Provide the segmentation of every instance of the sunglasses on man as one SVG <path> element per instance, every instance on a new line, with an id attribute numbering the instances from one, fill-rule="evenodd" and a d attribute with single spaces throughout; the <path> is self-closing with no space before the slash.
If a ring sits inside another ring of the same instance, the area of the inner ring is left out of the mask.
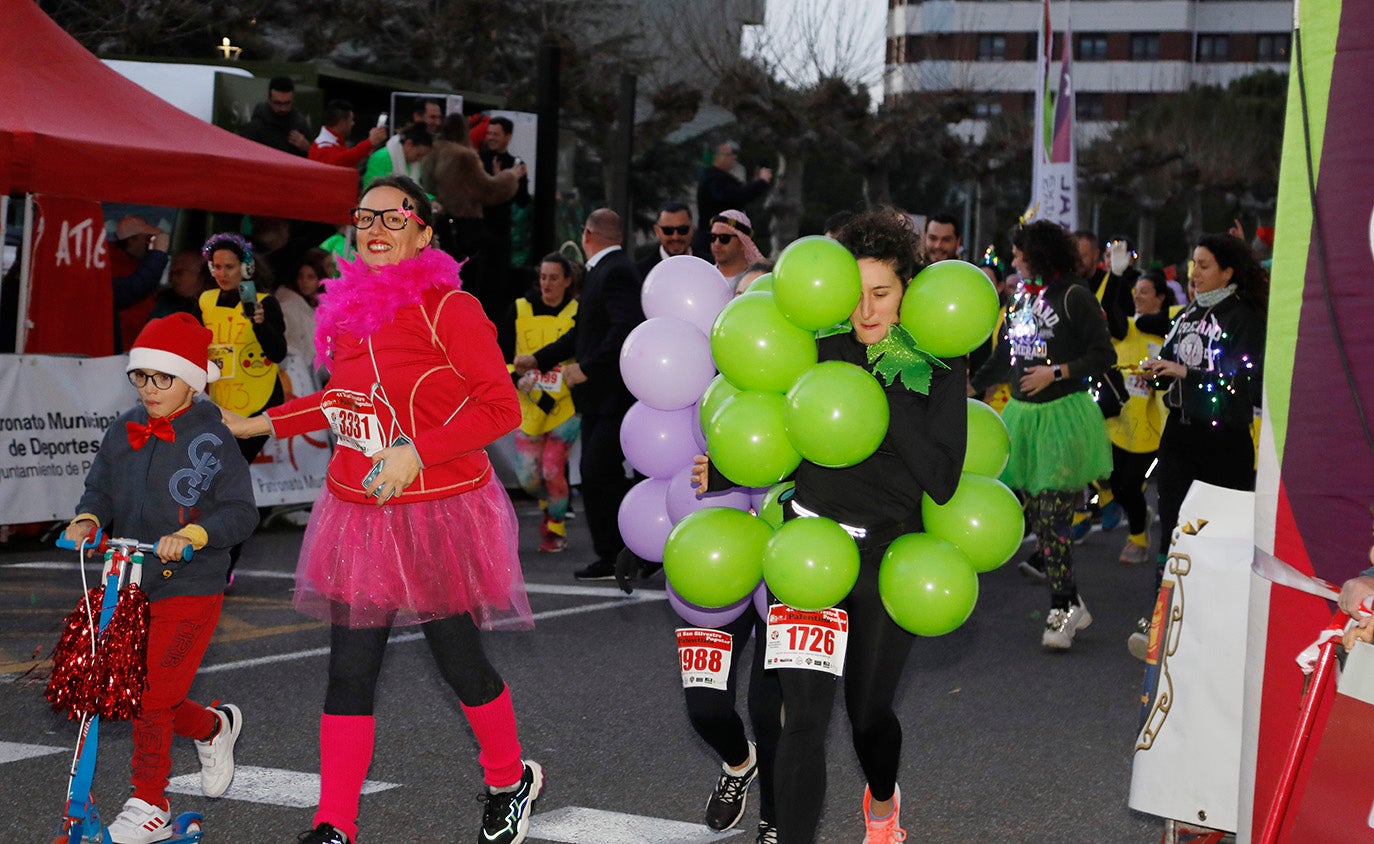
<path id="1" fill-rule="evenodd" d="M 710 235 L 710 241 L 722 244 L 728 244 L 738 235 L 726 233 L 719 233 Z"/>
<path id="2" fill-rule="evenodd" d="M 689 224 L 674 226 L 667 226 L 659 225 L 658 228 L 664 235 L 672 235 L 685 236 L 690 233 L 691 226 Z"/>

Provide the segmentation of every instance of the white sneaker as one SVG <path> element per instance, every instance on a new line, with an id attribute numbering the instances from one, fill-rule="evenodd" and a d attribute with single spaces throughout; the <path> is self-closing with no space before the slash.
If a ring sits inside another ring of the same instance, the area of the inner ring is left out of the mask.
<path id="1" fill-rule="evenodd" d="M 1142 617 L 1137 622 L 1137 630 L 1128 636 L 1128 650 L 1132 656 L 1143 662 L 1148 661 L 1148 657 L 1151 623 L 1149 619 Z"/>
<path id="2" fill-rule="evenodd" d="M 1050 610 L 1042 637 L 1042 645 L 1046 648 L 1057 650 L 1066 650 L 1070 648 L 1076 632 L 1087 628 L 1092 623 L 1092 618 L 1080 596 L 1075 604 L 1066 610 L 1057 608 Z"/>
<path id="3" fill-rule="evenodd" d="M 201 782 L 203 794 L 208 797 L 219 797 L 228 789 L 234 776 L 235 767 L 233 753 L 235 744 L 242 728 L 242 716 L 238 707 L 232 704 L 225 704 L 211 709 L 220 720 L 220 730 L 212 740 L 204 742 L 197 740 L 195 744 L 201 765 Z"/>
<path id="4" fill-rule="evenodd" d="M 137 798 L 131 798 L 124 803 L 121 813 L 106 829 L 114 844 L 149 844 L 170 839 L 173 834 L 170 824 L 171 815 L 169 809 L 160 808 Z"/>

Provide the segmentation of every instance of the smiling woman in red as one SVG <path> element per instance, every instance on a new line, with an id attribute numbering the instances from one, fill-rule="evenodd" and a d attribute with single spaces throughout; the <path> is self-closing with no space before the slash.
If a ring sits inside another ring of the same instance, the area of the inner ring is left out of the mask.
<path id="1" fill-rule="evenodd" d="M 421 187 L 403 176 L 374 181 L 351 214 L 358 236 L 358 260 L 344 263 L 317 311 L 316 349 L 330 371 L 329 389 L 284 404 L 258 419 L 225 418 L 236 437 L 270 433 L 280 437 L 331 427 L 339 440 L 324 487 L 312 511 L 298 565 L 295 601 L 298 610 L 331 623 L 329 682 L 321 725 L 321 795 L 314 828 L 300 838 L 308 844 L 347 844 L 356 838 L 359 795 L 374 747 L 373 698 L 390 626 L 419 623 L 444 678 L 455 691 L 478 741 L 488 792 L 482 840 L 510 844 L 525 840 L 532 803 L 543 785 L 540 765 L 523 760 L 509 691 L 483 652 L 479 627 L 532 625 L 516 550 L 517 524 L 511 501 L 494 477 L 484 447 L 517 426 L 521 418 L 517 396 L 497 344 L 496 332 L 475 298 L 460 290 L 459 265 L 445 253 L 432 248 L 431 206 Z"/>

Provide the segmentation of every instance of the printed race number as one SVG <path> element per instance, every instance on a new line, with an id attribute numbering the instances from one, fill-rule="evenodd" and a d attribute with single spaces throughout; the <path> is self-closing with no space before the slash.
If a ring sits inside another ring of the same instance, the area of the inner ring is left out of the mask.
<path id="1" fill-rule="evenodd" d="M 374 403 L 365 394 L 344 390 L 329 390 L 321 400 L 321 409 L 338 440 L 339 445 L 361 451 L 365 456 L 370 456 L 384 447 Z"/>
<path id="2" fill-rule="evenodd" d="M 681 628 L 676 631 L 681 671 L 684 688 L 709 688 L 723 690 L 727 689 L 731 659 L 732 635 L 722 631 L 704 628 Z"/>
<path id="3" fill-rule="evenodd" d="M 770 605 L 765 645 L 765 669 L 780 668 L 797 668 L 822 671 L 838 676 L 842 675 L 847 645 L 848 623 L 847 612 L 833 608 L 814 612 L 797 610 L 782 604 Z"/>

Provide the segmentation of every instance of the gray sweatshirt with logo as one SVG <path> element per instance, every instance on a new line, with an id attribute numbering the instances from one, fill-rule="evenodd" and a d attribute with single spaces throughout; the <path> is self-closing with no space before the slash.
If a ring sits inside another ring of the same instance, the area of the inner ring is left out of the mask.
<path id="1" fill-rule="evenodd" d="M 248 467 L 233 436 L 222 423 L 218 407 L 209 401 L 198 401 L 172 421 L 176 441 L 169 442 L 153 437 L 139 451 L 131 447 L 125 423 L 148 424 L 148 413 L 141 404 L 119 416 L 107 430 L 87 476 L 84 492 L 75 513 L 96 515 L 106 536 L 132 538 L 151 544 L 189 524 L 198 524 L 207 534 L 207 546 L 195 552 L 192 561 L 165 564 L 152 553 L 145 554 L 141 585 L 151 600 L 177 596 L 215 595 L 224 592 L 229 564 L 229 548 L 248 539 L 259 522 Z"/>

